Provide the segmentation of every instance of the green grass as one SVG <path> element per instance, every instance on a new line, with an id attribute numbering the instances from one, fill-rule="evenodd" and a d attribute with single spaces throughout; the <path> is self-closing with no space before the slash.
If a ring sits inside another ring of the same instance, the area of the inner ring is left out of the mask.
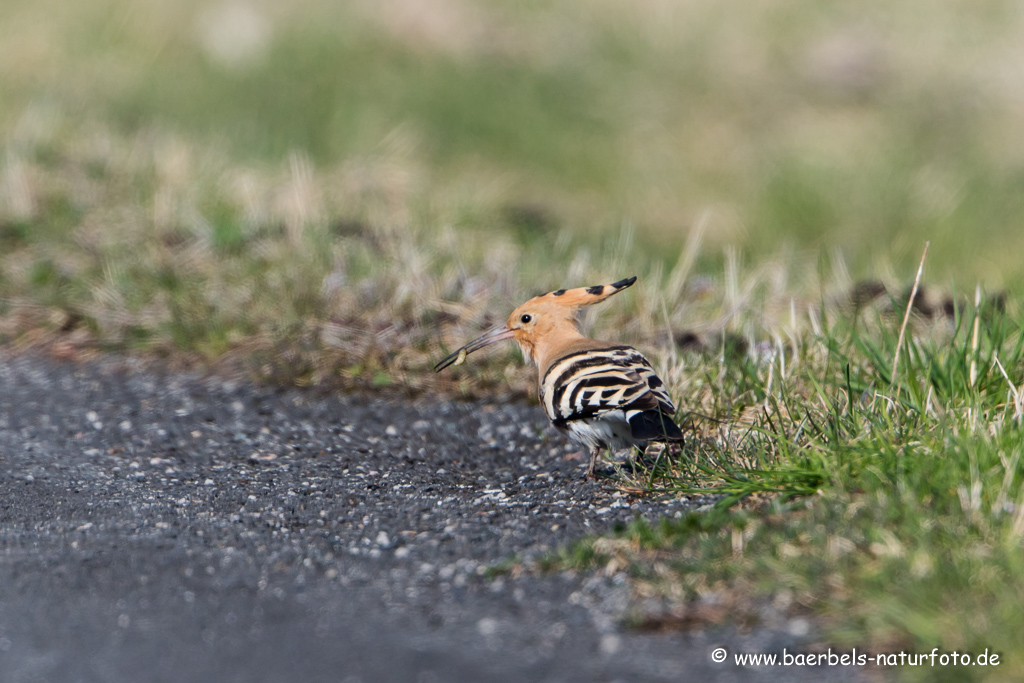
<path id="1" fill-rule="evenodd" d="M 682 404 L 691 405 L 707 389 L 736 401 L 730 410 L 717 410 L 712 433 L 625 483 L 626 487 L 669 493 L 721 495 L 712 513 L 693 513 L 679 520 L 637 521 L 611 540 L 589 539 L 550 562 L 552 566 L 627 569 L 639 594 L 666 596 L 680 616 L 694 610 L 703 596 L 718 592 L 731 608 L 718 619 L 757 623 L 757 606 L 783 597 L 791 612 L 819 615 L 829 642 L 883 652 L 947 650 L 1002 653 L 1000 669 L 896 670 L 899 680 L 1016 680 L 1024 673 L 1023 622 L 1017 597 L 1024 588 L 1024 343 L 1019 310 L 1009 315 L 983 299 L 979 308 L 968 306 L 937 325 L 920 321 L 902 351 L 895 379 L 891 375 L 900 318 L 836 317 L 818 335 L 806 334 L 775 359 L 756 361 L 748 357 L 722 360 L 715 373 L 693 382 Z M 729 510 L 743 499 L 762 501 L 740 510 Z"/>
<path id="2" fill-rule="evenodd" d="M 585 317 L 586 332 L 639 345 L 665 377 L 695 434 L 682 454 L 618 485 L 659 496 L 718 491 L 721 510 L 676 521 L 638 524 L 617 538 L 585 541 L 563 565 L 630 566 L 637 591 L 662 593 L 681 604 L 713 590 L 726 591 L 741 614 L 766 596 L 792 595 L 794 608 L 818 613 L 837 642 L 990 647 L 1004 652 L 1003 679 L 1020 678 L 1021 534 L 1021 295 L 1024 291 L 1024 156 L 1020 152 L 1020 13 L 1010 0 L 986 2 L 749 3 L 738 0 L 673 3 L 420 1 L 288 4 L 40 0 L 0 5 L 0 341 L 11 350 L 46 349 L 68 358 L 109 351 L 240 368 L 262 381 L 487 396 L 510 391 L 532 397 L 534 374 L 509 347 L 480 353 L 456 372 L 435 376 L 431 365 L 535 293 L 640 275 L 638 285 Z M 923 295 L 903 346 L 896 378 L 889 377 L 908 289 L 924 243 L 930 242 Z M 853 301 L 880 283 L 888 292 L 858 308 Z M 975 284 L 992 295 L 974 307 Z"/>

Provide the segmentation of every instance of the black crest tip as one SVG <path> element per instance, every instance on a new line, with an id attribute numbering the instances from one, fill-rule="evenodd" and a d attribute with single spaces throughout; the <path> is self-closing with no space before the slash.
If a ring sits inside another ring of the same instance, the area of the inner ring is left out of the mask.
<path id="1" fill-rule="evenodd" d="M 622 289 L 630 286 L 636 282 L 638 276 L 631 276 L 633 277 L 626 278 L 611 284 L 610 286 L 616 289 Z"/>

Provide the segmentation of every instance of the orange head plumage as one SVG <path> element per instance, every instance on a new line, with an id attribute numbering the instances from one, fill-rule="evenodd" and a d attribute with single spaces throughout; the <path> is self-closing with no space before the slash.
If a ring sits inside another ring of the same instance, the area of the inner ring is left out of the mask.
<path id="1" fill-rule="evenodd" d="M 434 370 L 439 371 L 465 360 L 466 355 L 486 346 L 504 340 L 513 339 L 518 343 L 526 357 L 543 367 L 546 359 L 551 357 L 557 350 L 583 338 L 578 329 L 576 319 L 580 308 L 598 303 L 634 284 L 637 278 L 633 276 L 611 284 L 558 290 L 532 298 L 515 309 L 509 317 L 505 325 L 491 330 L 452 353 L 436 365 Z"/>

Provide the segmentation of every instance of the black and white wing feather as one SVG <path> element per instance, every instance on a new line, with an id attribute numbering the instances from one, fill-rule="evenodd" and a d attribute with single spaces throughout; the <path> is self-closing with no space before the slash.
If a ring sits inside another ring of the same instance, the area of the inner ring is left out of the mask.
<path id="1" fill-rule="evenodd" d="M 541 401 L 548 416 L 556 427 L 565 427 L 575 421 L 588 421 L 615 413 L 621 416 L 628 422 L 634 441 L 682 439 L 682 433 L 672 419 L 675 408 L 660 379 L 644 356 L 630 346 L 611 346 L 571 353 L 554 362 L 541 380 Z"/>

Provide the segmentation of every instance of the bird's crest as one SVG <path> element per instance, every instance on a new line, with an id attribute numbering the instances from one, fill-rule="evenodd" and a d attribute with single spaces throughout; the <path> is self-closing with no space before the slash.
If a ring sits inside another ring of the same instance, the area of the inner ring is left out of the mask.
<path id="1" fill-rule="evenodd" d="M 534 303 L 540 303 L 562 307 L 570 309 L 574 312 L 583 307 L 599 303 L 634 284 L 638 278 L 634 276 L 610 284 L 557 290 L 537 297 L 523 304 L 522 308 Z"/>

